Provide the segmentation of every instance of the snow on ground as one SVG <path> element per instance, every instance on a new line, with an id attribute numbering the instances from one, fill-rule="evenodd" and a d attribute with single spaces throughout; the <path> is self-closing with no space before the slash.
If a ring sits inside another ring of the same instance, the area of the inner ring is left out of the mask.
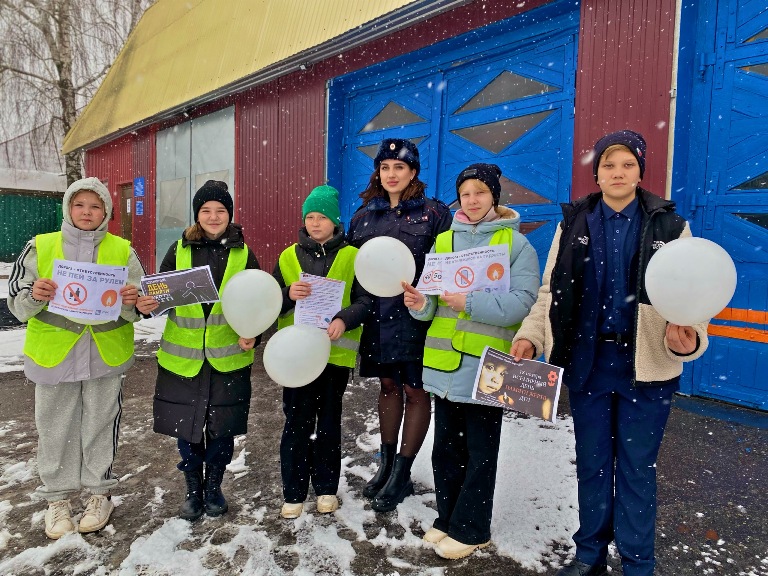
<path id="1" fill-rule="evenodd" d="M 577 524 L 572 425 L 568 418 L 553 425 L 539 420 L 508 418 L 504 422 L 492 531 L 498 554 L 510 556 L 525 566 L 540 571 L 547 570 L 553 542 L 568 542 Z M 349 541 L 336 534 L 341 527 L 354 533 L 358 541 L 367 540 L 376 546 L 387 547 L 393 570 L 407 568 L 408 561 L 398 556 L 398 550 L 426 546 L 414 529 L 427 530 L 436 516 L 429 448 L 434 432 L 430 429 L 424 447 L 414 464 L 413 479 L 429 491 L 408 498 L 398 507 L 397 520 L 404 530 L 401 537 L 388 537 L 383 530 L 369 538 L 363 525 L 370 524 L 375 514 L 355 492 L 350 491 L 348 479 L 357 476 L 367 480 L 375 473 L 375 465 L 363 466 L 344 459 L 339 495 L 343 505 L 335 514 L 335 527 L 316 514 L 312 504 L 308 504 L 303 515 L 293 522 L 297 540 L 292 549 L 300 558 L 298 567 L 291 573 L 300 576 L 320 573 L 323 566 L 335 565 L 338 574 L 347 574 L 355 553 Z M 229 559 L 237 553 L 249 555 L 250 574 L 285 574 L 269 555 L 278 545 L 258 525 L 266 510 L 247 506 L 243 509 L 254 517 L 248 526 L 237 526 L 237 534 L 225 544 L 193 541 L 189 523 L 171 517 L 153 532 L 137 537 L 120 568 L 120 575 L 156 573 L 172 575 L 214 574 L 207 559 L 212 553 Z M 102 564 L 104 551 L 90 544 L 79 535 L 70 535 L 42 547 L 27 550 L 0 562 L 0 574 L 22 574 L 35 568 L 44 573 L 47 560 L 66 549 L 79 559 L 73 573 L 87 572 Z M 21 348 L 25 329 L 0 331 L 0 371 L 21 370 Z M 14 462 L 7 453 L 1 464 L 0 487 L 35 479 L 35 460 Z M 136 324 L 136 340 L 156 341 L 162 333 L 165 318 L 142 320 Z M 367 417 L 366 432 L 356 438 L 357 446 L 371 452 L 379 445 L 376 414 L 372 411 Z M 238 438 L 230 473 L 244 476 L 254 464 Z M 14 422 L 0 423 L 0 442 L 14 432 Z M 13 537 L 9 529 L 0 529 L 0 552 Z M 10 502 L 0 500 L 0 527 L 11 507 Z M 153 509 L 164 498 L 162 489 L 146 506 Z M 34 531 L 43 528 L 41 513 L 35 515 Z M 128 441 L 132 434 L 124 434 L 123 441 Z M 430 570 L 424 574 L 443 572 Z"/>
<path id="2" fill-rule="evenodd" d="M 554 425 L 534 419 L 509 418 L 504 422 L 492 531 L 498 554 L 512 557 L 526 567 L 543 572 L 550 566 L 552 542 L 567 542 L 577 524 L 572 425 L 568 418 Z M 393 573 L 409 567 L 406 549 L 426 547 L 419 535 L 430 527 L 436 515 L 429 449 L 425 448 L 416 459 L 413 470 L 413 480 L 429 490 L 408 498 L 398 507 L 397 520 L 404 532 L 398 537 L 387 536 L 384 530 L 367 536 L 364 526 L 371 523 L 375 515 L 357 493 L 350 490 L 348 479 L 357 476 L 367 480 L 375 473 L 375 465 L 362 466 L 347 458 L 343 461 L 339 496 L 343 504 L 335 514 L 335 526 L 314 512 L 314 503 L 308 503 L 302 516 L 292 522 L 296 540 L 289 551 L 298 555 L 300 563 L 291 573 L 298 576 L 326 573 L 349 575 L 355 552 L 350 542 L 337 534 L 342 529 L 351 531 L 358 541 L 368 540 L 374 546 L 387 548 Z M 211 556 L 233 559 L 235 554 L 248 554 L 246 574 L 282 575 L 286 573 L 274 562 L 273 553 L 280 547 L 260 525 L 266 510 L 249 504 L 240 512 L 252 516 L 246 525 L 236 525 L 234 536 L 227 542 L 201 541 L 193 537 L 189 522 L 171 517 L 152 532 L 137 536 L 118 573 L 124 576 L 153 573 L 182 576 L 216 574 L 210 567 Z M 39 569 L 42 574 L 49 559 L 65 550 L 78 559 L 72 573 L 88 572 L 103 564 L 105 551 L 90 544 L 81 535 L 70 535 L 48 545 L 25 550 L 0 562 L 0 574 L 20 574 Z M 6 457 L 2 459 L 1 487 L 36 479 L 35 460 L 16 462 Z M 367 415 L 366 432 L 356 438 L 356 444 L 369 452 L 379 445 L 375 412 Z M 229 469 L 235 475 L 245 475 L 253 465 L 240 437 L 236 442 L 235 457 Z M 137 324 L 137 339 L 154 340 L 162 333 L 163 319 L 152 319 Z M 24 329 L 0 332 L 0 350 L 22 341 Z M 7 528 L 0 530 L 0 551 L 6 548 L 14 535 Z M 17 356 L 5 356 L 0 359 L 0 369 L 20 369 L 14 363 Z M 14 422 L 0 424 L 0 442 L 14 432 Z M 154 510 L 163 499 L 164 492 L 156 490 L 146 507 Z M 11 508 L 10 502 L 0 500 L 0 527 Z M 33 531 L 42 529 L 42 514 L 33 514 Z M 434 431 L 430 428 L 424 447 L 431 447 Z M 425 569 L 424 574 L 443 574 L 442 570 Z M 123 442 L 134 435 L 125 434 Z M 106 574 L 98 569 L 94 574 Z"/>

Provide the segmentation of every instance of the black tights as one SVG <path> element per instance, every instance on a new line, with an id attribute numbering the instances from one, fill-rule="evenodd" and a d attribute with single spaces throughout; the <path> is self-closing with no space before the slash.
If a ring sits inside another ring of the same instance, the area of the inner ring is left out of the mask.
<path id="1" fill-rule="evenodd" d="M 381 444 L 397 444 L 401 422 L 403 423 L 402 443 L 399 452 L 402 456 L 415 457 L 422 445 L 429 427 L 431 416 L 431 405 L 429 395 L 425 390 L 416 388 L 405 384 L 401 387 L 392 378 L 381 378 L 381 387 L 378 406 L 381 437 Z"/>

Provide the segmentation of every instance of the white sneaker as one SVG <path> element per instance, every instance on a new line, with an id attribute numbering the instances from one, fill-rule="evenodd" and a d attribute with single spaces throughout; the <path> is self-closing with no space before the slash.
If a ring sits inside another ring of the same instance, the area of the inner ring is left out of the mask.
<path id="1" fill-rule="evenodd" d="M 51 501 L 45 514 L 45 532 L 48 537 L 52 539 L 58 539 L 66 533 L 75 532 L 76 529 L 71 517 L 72 513 L 71 505 L 69 500 L 61 500 L 57 501 Z"/>
<path id="2" fill-rule="evenodd" d="M 289 519 L 293 519 L 297 518 L 301 515 L 303 508 L 303 503 L 291 503 L 285 502 L 282 507 L 280 514 L 282 518 Z"/>
<path id="3" fill-rule="evenodd" d="M 334 495 L 320 495 L 317 499 L 317 512 L 323 514 L 331 513 L 335 511 L 339 508 L 339 503 L 338 498 Z"/>
<path id="4" fill-rule="evenodd" d="M 109 495 L 103 494 L 93 494 L 87 502 L 85 510 L 79 522 L 79 533 L 88 533 L 97 531 L 103 528 L 108 522 L 111 514 L 114 509 L 114 506 Z"/>

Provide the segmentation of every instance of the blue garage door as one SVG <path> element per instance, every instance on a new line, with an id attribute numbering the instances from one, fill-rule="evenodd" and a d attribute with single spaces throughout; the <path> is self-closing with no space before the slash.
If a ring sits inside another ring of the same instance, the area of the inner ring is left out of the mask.
<path id="1" fill-rule="evenodd" d="M 764 376 L 768 371 L 768 11 L 765 0 L 712 0 L 706 4 L 710 16 L 703 20 L 714 23 L 714 35 L 706 34 L 713 45 L 712 53 L 700 50 L 700 81 L 705 87 L 698 102 L 694 101 L 693 122 L 708 127 L 705 141 L 692 143 L 693 156 L 702 158 L 698 182 L 689 188 L 698 191 L 689 200 L 695 212 L 694 233 L 713 240 L 726 248 L 736 263 L 738 272 L 738 288 L 729 308 L 711 323 L 711 342 L 709 350 L 693 371 L 693 393 L 768 410 L 768 381 Z"/>
<path id="2" fill-rule="evenodd" d="M 455 178 L 461 169 L 472 162 L 494 162 L 502 168 L 502 202 L 520 210 L 525 224 L 523 228 L 538 252 L 543 265 L 560 213 L 558 203 L 570 199 L 570 192 L 578 12 L 566 12 L 563 2 L 502 22 L 354 74 L 334 80 L 330 89 L 330 101 L 329 126 L 343 126 L 337 137 L 329 135 L 329 180 L 342 186 L 342 218 L 347 222 L 360 203 L 359 194 L 366 187 L 373 168 L 372 160 L 381 140 L 388 137 L 410 138 L 418 145 L 422 162 L 421 179 L 427 183 L 429 194 L 456 208 Z"/>

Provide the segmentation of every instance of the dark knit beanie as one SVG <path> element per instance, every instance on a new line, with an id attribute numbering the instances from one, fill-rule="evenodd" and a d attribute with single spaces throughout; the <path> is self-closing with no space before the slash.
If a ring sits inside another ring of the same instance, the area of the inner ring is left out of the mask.
<path id="1" fill-rule="evenodd" d="M 198 222 L 198 213 L 203 204 L 209 201 L 217 201 L 224 205 L 228 212 L 230 223 L 233 219 L 233 200 L 228 191 L 228 187 L 226 183 L 222 181 L 208 180 L 196 193 L 193 199 L 192 205 L 193 209 L 195 222 Z"/>
<path id="2" fill-rule="evenodd" d="M 460 173 L 456 181 L 456 186 L 457 196 L 460 200 L 459 193 L 459 188 L 465 180 L 476 179 L 481 181 L 486 184 L 491 191 L 494 201 L 494 206 L 498 206 L 500 200 L 501 188 L 499 179 L 502 173 L 500 167 L 494 164 L 481 163 L 477 163 L 469 166 Z"/>
<path id="3" fill-rule="evenodd" d="M 390 138 L 382 141 L 374 159 L 374 166 L 377 171 L 382 161 L 390 159 L 403 161 L 412 169 L 416 170 L 416 175 L 418 175 L 420 168 L 419 152 L 415 144 L 409 140 L 404 139 Z"/>
<path id="4" fill-rule="evenodd" d="M 333 222 L 336 227 L 340 222 L 340 212 L 338 199 L 339 193 L 334 187 L 327 185 L 321 185 L 312 190 L 304 202 L 302 208 L 302 219 L 305 219 L 308 214 L 312 212 L 318 212 L 326 216 Z"/>
<path id="5" fill-rule="evenodd" d="M 596 182 L 598 182 L 598 177 L 597 175 L 599 163 L 603 154 L 608 147 L 618 144 L 626 146 L 636 158 L 638 162 L 640 173 L 640 179 L 644 176 L 646 152 L 646 143 L 642 135 L 636 132 L 629 130 L 621 130 L 606 135 L 599 139 L 594 146 L 593 173 Z"/>

